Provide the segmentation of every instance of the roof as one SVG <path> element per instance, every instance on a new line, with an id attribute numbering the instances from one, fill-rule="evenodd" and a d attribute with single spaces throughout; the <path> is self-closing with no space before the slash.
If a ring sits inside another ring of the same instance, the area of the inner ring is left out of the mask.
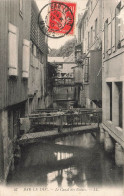
<path id="1" fill-rule="evenodd" d="M 48 62 L 52 63 L 56 62 L 54 63 L 63 63 L 64 62 L 64 58 L 62 57 L 48 57 Z"/>

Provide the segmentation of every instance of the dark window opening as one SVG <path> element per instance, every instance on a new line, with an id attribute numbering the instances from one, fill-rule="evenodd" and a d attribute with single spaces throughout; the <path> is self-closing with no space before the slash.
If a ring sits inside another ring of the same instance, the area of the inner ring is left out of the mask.
<path id="1" fill-rule="evenodd" d="M 109 106 L 110 118 L 109 118 L 111 122 L 112 120 L 112 83 L 108 83 L 109 89 L 109 101 L 110 99 Z"/>
<path id="2" fill-rule="evenodd" d="M 118 100 L 119 114 L 118 118 L 119 122 L 119 127 L 123 128 L 122 127 L 122 121 L 123 117 L 122 104 L 122 99 L 123 101 L 122 96 L 122 82 L 118 82 L 117 84 L 116 82 L 118 89 Z"/>

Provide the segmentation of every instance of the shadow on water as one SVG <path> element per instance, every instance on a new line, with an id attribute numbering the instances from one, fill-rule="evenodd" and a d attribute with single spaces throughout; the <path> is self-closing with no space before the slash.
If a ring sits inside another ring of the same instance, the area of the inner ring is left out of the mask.
<path id="1" fill-rule="evenodd" d="M 104 150 L 100 145 L 96 138 L 96 133 L 90 134 L 92 133 L 84 133 L 79 135 L 69 136 L 57 139 L 50 141 L 42 142 L 34 144 L 30 144 L 22 148 L 22 156 L 19 162 L 16 166 L 14 171 L 10 175 L 8 179 L 8 185 L 21 185 L 25 184 L 30 185 L 48 186 L 77 187 L 90 187 L 95 186 L 99 187 L 110 186 L 115 187 L 123 185 L 123 169 L 121 166 L 120 168 L 115 165 L 114 158 L 111 156 L 106 154 Z"/>

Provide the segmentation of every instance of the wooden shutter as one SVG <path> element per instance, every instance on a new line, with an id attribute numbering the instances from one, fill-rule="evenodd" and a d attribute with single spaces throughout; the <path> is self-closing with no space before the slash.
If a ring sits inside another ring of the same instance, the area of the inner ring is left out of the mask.
<path id="1" fill-rule="evenodd" d="M 124 46 L 124 0 L 122 0 L 121 5 L 120 19 L 120 36 L 121 46 Z"/>
<path id="2" fill-rule="evenodd" d="M 124 18 L 121 18 L 120 21 L 120 36 L 121 46 L 124 46 Z"/>
<path id="3" fill-rule="evenodd" d="M 112 34 L 111 27 L 111 19 L 109 17 L 108 22 L 108 49 L 107 47 L 108 51 L 108 54 L 111 54 L 111 49 L 112 45 L 111 40 L 111 32 Z"/>
<path id="4" fill-rule="evenodd" d="M 17 27 L 9 23 L 9 27 L 8 40 L 8 56 L 9 54 L 8 60 L 9 76 L 17 76 L 18 74 L 18 32 Z"/>
<path id="5" fill-rule="evenodd" d="M 115 39 L 116 41 L 115 32 L 115 15 L 112 20 L 112 52 L 115 52 Z"/>
<path id="6" fill-rule="evenodd" d="M 29 77 L 29 73 L 30 59 L 30 41 L 24 39 L 23 42 L 23 66 L 22 73 L 22 77 L 27 78 Z"/>

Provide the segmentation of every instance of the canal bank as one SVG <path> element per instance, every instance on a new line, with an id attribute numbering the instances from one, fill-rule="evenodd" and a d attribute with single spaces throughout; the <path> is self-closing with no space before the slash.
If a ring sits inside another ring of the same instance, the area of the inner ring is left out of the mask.
<path id="1" fill-rule="evenodd" d="M 115 164 L 114 153 L 106 153 L 103 147 L 100 143 L 98 139 L 92 134 L 88 132 L 77 135 L 73 135 L 55 139 L 52 141 L 41 142 L 34 144 L 29 144 L 21 148 L 22 155 L 20 160 L 16 163 L 14 171 L 9 175 L 8 179 L 7 186 L 13 186 L 11 185 L 20 186 L 30 186 L 57 187 L 82 187 L 87 188 L 94 187 L 98 188 L 103 187 L 112 187 L 123 188 L 123 167 L 119 167 Z"/>

